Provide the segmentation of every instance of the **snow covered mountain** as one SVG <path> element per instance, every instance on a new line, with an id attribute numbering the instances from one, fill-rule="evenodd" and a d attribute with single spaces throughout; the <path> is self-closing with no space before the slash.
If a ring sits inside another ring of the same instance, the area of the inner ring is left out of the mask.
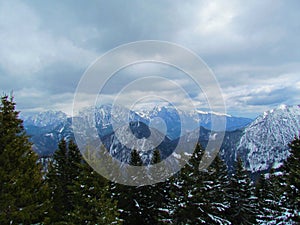
<path id="1" fill-rule="evenodd" d="M 95 108 L 87 108 L 81 111 L 78 116 L 82 122 L 82 127 L 86 123 L 94 123 L 97 128 L 99 137 L 102 138 L 114 135 L 113 124 L 117 125 L 116 129 L 121 129 L 124 118 L 128 118 L 127 122 L 140 122 L 155 129 L 162 134 L 165 134 L 167 140 L 176 142 L 180 136 L 183 136 L 197 129 L 201 126 L 208 128 L 211 126 L 212 117 L 223 119 L 225 116 L 230 128 L 243 126 L 251 121 L 250 119 L 233 117 L 228 115 L 222 115 L 215 113 L 208 113 L 198 110 L 191 111 L 189 112 L 177 110 L 175 108 L 168 105 L 162 106 L 156 106 L 149 110 L 142 109 L 137 112 L 132 111 L 120 106 L 116 106 L 113 110 L 111 105 L 102 105 Z M 31 140 L 34 144 L 34 148 L 40 155 L 51 154 L 56 150 L 58 142 L 62 138 L 73 138 L 72 123 L 72 118 L 68 118 L 66 114 L 62 112 L 48 111 L 29 116 L 23 116 L 24 124 L 27 133 L 31 136 Z M 157 118 L 161 119 L 165 125 L 165 130 L 161 129 L 161 126 L 155 124 Z M 187 125 L 185 130 L 181 130 L 181 120 L 184 120 Z M 204 139 L 202 134 L 201 140 L 205 143 Z M 107 139 L 105 139 L 107 144 Z"/>
<path id="2" fill-rule="evenodd" d="M 204 147 L 212 134 L 217 134 L 219 131 L 211 131 L 206 128 L 210 126 L 211 116 L 226 117 L 228 123 L 232 122 L 232 127 L 236 126 L 239 127 L 250 120 L 234 117 L 227 115 L 219 115 L 215 113 L 207 113 L 199 111 L 186 112 L 178 111 L 173 108 L 166 106 L 152 108 L 154 109 L 136 112 L 127 110 L 122 107 L 117 107 L 113 116 L 111 105 L 106 105 L 91 109 L 86 109 L 82 111 L 78 117 L 82 120 L 82 124 L 91 122 L 95 123 L 98 131 L 98 136 L 112 155 L 122 161 L 128 161 L 130 150 L 124 143 L 129 143 L 134 144 L 141 153 L 142 158 L 146 161 L 149 160 L 149 152 L 145 151 L 153 148 L 146 145 L 145 139 L 152 134 L 162 141 L 158 148 L 161 152 L 163 158 L 171 154 L 178 143 L 179 135 L 184 134 L 181 138 L 187 147 L 197 139 Z M 272 167 L 277 168 L 288 157 L 288 144 L 295 136 L 299 135 L 300 129 L 300 106 L 288 106 L 282 105 L 277 108 L 264 113 L 246 127 L 226 132 L 220 152 L 221 157 L 225 160 L 231 170 L 238 154 L 242 158 L 245 163 L 246 168 L 252 172 L 266 170 Z M 51 111 L 28 117 L 23 117 L 26 131 L 30 135 L 34 150 L 40 155 L 45 155 L 52 154 L 57 148 L 58 142 L 63 138 L 70 139 L 74 138 L 72 127 L 72 118 L 67 118 L 67 114 Z M 163 132 L 151 124 L 152 119 L 160 117 L 166 125 L 166 132 Z M 129 126 L 120 126 L 113 130 L 112 123 L 121 124 L 120 120 L 126 116 L 127 114 Z M 187 121 L 190 129 L 181 132 L 180 121 L 182 118 Z M 130 130 L 138 139 L 136 143 L 132 143 L 133 139 L 125 134 Z M 193 131 L 200 128 L 200 134 L 198 137 Z M 153 141 L 152 145 L 157 146 Z M 91 121 L 94 117 L 96 121 Z M 201 124 L 206 125 L 201 128 Z"/>
<path id="3" fill-rule="evenodd" d="M 83 110 L 80 114 L 80 118 L 81 117 L 87 122 L 95 118 L 95 126 L 97 127 L 99 136 L 104 136 L 113 132 L 113 130 L 114 130 L 112 125 L 115 124 L 115 125 L 117 129 L 120 125 L 121 127 L 124 122 L 124 118 L 128 118 L 125 121 L 128 123 L 132 121 L 140 121 L 147 124 L 149 122 L 148 121 L 139 116 L 136 112 L 127 109 L 121 106 L 115 106 L 112 109 L 112 105 L 106 104 L 108 105 L 102 105 L 95 108 L 87 108 Z"/>
<path id="4" fill-rule="evenodd" d="M 266 112 L 260 116 L 248 126 L 245 129 L 238 143 L 236 154 L 240 155 L 244 161 L 247 169 L 253 172 L 269 169 L 271 167 L 278 168 L 281 164 L 289 155 L 288 146 L 295 136 L 299 136 L 300 132 L 300 106 L 290 106 L 282 105 L 274 109 Z"/>
<path id="5" fill-rule="evenodd" d="M 67 115 L 63 112 L 59 111 L 55 111 L 51 110 L 52 111 L 40 112 L 40 113 L 28 116 L 24 115 L 25 116 L 21 115 L 21 117 L 24 121 L 24 126 L 27 127 L 31 126 L 40 127 L 52 127 L 52 128 L 66 121 L 67 119 Z"/>
<path id="6" fill-rule="evenodd" d="M 33 144 L 33 149 L 40 155 L 48 155 L 53 153 L 57 148 L 59 140 L 63 138 L 73 138 L 73 135 L 71 127 L 71 119 L 64 113 L 60 111 L 45 111 L 47 112 L 42 112 L 32 115 L 22 115 L 21 113 L 21 118 L 24 122 L 24 126 L 27 133 L 30 137 L 30 140 Z"/>
<path id="7" fill-rule="evenodd" d="M 60 123 L 56 126 L 52 127 L 51 126 L 39 127 L 29 126 L 25 127 L 27 133 L 30 137 L 30 141 L 33 143 L 33 147 L 34 151 L 38 153 L 41 156 L 52 155 L 54 151 L 58 148 L 58 144 L 60 140 L 64 138 L 65 139 L 67 140 L 74 139 L 74 136 L 72 126 L 72 120 L 71 118 L 67 118 L 64 122 Z"/>
<path id="8" fill-rule="evenodd" d="M 274 109 L 266 112 L 265 112 L 245 128 L 232 131 L 226 131 L 219 154 L 225 161 L 230 171 L 234 170 L 234 163 L 237 157 L 237 156 L 241 157 L 245 165 L 246 169 L 253 173 L 270 169 L 271 168 L 279 168 L 289 155 L 289 149 L 288 145 L 295 137 L 300 135 L 300 106 L 290 106 L 282 105 Z M 214 132 L 203 128 L 200 131 L 200 135 L 198 140 L 204 147 L 212 134 L 218 134 L 218 132 Z M 182 138 L 186 139 L 186 143 L 188 144 L 188 140 L 198 138 L 194 135 L 194 131 Z"/>
<path id="9" fill-rule="evenodd" d="M 225 119 L 226 121 L 226 131 L 232 131 L 246 126 L 254 120 L 248 118 L 236 117 L 230 115 L 213 112 L 205 112 L 200 110 L 196 110 L 186 111 L 175 109 L 174 107 L 166 105 L 156 106 L 152 109 L 148 110 L 144 109 L 136 113 L 146 120 L 150 120 L 156 117 L 159 117 L 163 119 L 168 129 L 168 135 L 171 139 L 175 139 L 182 135 L 192 131 L 200 127 L 203 127 L 207 129 L 211 129 L 213 120 L 217 121 Z M 181 132 L 181 118 L 186 123 L 186 129 Z M 220 127 L 215 131 L 221 131 L 225 128 Z"/>
<path id="10" fill-rule="evenodd" d="M 177 142 L 169 139 L 157 130 L 148 126 L 142 122 L 130 122 L 129 126 L 124 126 L 119 128 L 114 132 L 101 138 L 102 142 L 111 155 L 116 158 L 122 162 L 129 162 L 130 158 L 131 150 L 136 149 L 145 163 L 149 163 L 154 149 L 160 150 L 161 158 L 164 159 L 171 155 L 174 150 L 176 146 Z"/>
<path id="11" fill-rule="evenodd" d="M 198 114 L 194 112 L 190 114 L 183 112 L 179 112 L 170 107 L 154 107 L 151 113 L 147 111 L 147 116 L 141 112 L 137 113 L 117 105 L 112 113 L 112 105 L 103 105 L 95 108 L 87 108 L 81 111 L 78 116 L 83 127 L 80 129 L 84 130 L 84 124 L 89 124 L 93 123 L 97 127 L 99 138 L 114 135 L 113 123 L 116 126 L 115 129 L 121 129 L 124 118 L 128 118 L 127 122 L 141 122 L 146 125 L 151 127 L 164 134 L 168 140 L 176 140 L 179 136 L 198 128 Z M 73 138 L 72 123 L 72 118 L 68 118 L 66 114 L 62 112 L 49 111 L 43 112 L 33 115 L 27 116 L 22 115 L 22 119 L 24 120 L 24 125 L 27 132 L 31 137 L 31 141 L 33 142 L 35 151 L 41 155 L 50 154 L 56 150 L 58 142 L 62 138 Z M 166 130 L 160 130 L 155 122 L 158 117 L 162 119 L 166 125 Z M 189 122 L 187 130 L 181 132 L 181 124 L 180 117 Z M 196 122 L 192 119 L 197 118 Z"/>

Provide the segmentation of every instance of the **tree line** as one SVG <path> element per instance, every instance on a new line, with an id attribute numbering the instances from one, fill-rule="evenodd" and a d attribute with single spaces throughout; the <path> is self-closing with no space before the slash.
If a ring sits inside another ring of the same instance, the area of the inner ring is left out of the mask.
<path id="1" fill-rule="evenodd" d="M 272 170 L 260 176 L 256 181 L 250 180 L 250 174 L 244 169 L 242 161 L 238 158 L 235 165 L 235 170 L 232 174 L 228 173 L 227 167 L 223 160 L 218 156 L 206 170 L 199 170 L 199 166 L 204 150 L 198 143 L 193 154 L 185 167 L 164 182 L 146 186 L 127 186 L 112 182 L 107 180 L 93 170 L 84 160 L 75 142 L 63 140 L 59 143 L 58 148 L 44 170 L 38 160 L 37 154 L 32 151 L 32 146 L 26 133 L 12 97 L 2 96 L 0 110 L 0 224 L 145 224 L 292 224 L 300 224 L 300 185 L 300 140 L 297 136 L 289 145 L 290 149 L 290 156 L 279 170 Z M 143 162 L 135 149 L 131 153 L 130 166 L 143 166 Z M 152 155 L 151 165 L 161 162 L 160 153 L 156 148 Z"/>

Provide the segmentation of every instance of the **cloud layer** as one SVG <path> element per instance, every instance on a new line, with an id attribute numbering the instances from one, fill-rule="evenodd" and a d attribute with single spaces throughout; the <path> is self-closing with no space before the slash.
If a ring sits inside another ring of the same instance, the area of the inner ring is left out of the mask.
<path id="1" fill-rule="evenodd" d="M 63 1 L 42 2 L 36 1 L 0 1 L 0 88 L 4 93 L 13 90 L 20 110 L 25 111 L 39 111 L 51 108 L 71 112 L 74 91 L 83 73 L 95 59 L 111 49 L 129 42 L 150 39 L 174 42 L 190 49 L 203 59 L 215 73 L 223 92 L 228 112 L 237 115 L 254 117 L 258 114 L 279 104 L 300 104 L 300 98 L 300 45 L 298 39 L 300 35 L 300 4 L 296 1 L 229 1 L 169 1 L 128 1 L 95 1 L 83 2 Z M 152 67 L 153 71 L 146 67 L 130 67 L 124 76 L 110 84 L 111 90 L 106 93 L 108 98 L 127 82 L 145 72 L 158 75 L 163 74 L 176 82 L 189 91 L 196 104 L 203 100 L 200 91 L 181 73 L 177 73 L 172 69 Z M 162 97 L 176 94 L 176 90 L 169 88 L 168 83 L 153 84 L 154 89 L 148 90 L 145 85 L 140 88 L 150 94 L 159 88 Z M 138 94 L 139 89 L 134 91 L 123 98 Z M 178 102 L 183 101 L 178 96 Z"/>

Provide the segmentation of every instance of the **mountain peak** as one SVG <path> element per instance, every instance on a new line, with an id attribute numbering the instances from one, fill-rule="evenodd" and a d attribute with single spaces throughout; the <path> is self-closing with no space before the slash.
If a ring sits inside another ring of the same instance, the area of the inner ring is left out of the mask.
<path id="1" fill-rule="evenodd" d="M 294 137 L 299 135 L 300 127 L 300 108 L 296 106 L 281 105 L 276 108 L 265 112 L 254 121 L 247 127 L 245 128 L 244 133 L 240 140 L 238 147 L 238 154 L 243 155 L 246 163 L 246 167 L 253 172 L 261 170 L 266 170 L 270 168 L 270 164 L 276 167 L 288 157 L 289 153 L 288 148 L 289 150 L 288 144 L 292 141 Z"/>
<path id="2" fill-rule="evenodd" d="M 280 104 L 282 105 L 279 105 L 278 109 L 285 110 L 289 107 L 288 106 L 284 104 Z"/>
<path id="3" fill-rule="evenodd" d="M 45 127 L 46 126 L 55 126 L 62 122 L 66 121 L 67 119 L 67 114 L 61 111 L 48 110 L 48 111 L 41 112 L 28 116 L 24 115 L 24 125 L 27 126 Z"/>

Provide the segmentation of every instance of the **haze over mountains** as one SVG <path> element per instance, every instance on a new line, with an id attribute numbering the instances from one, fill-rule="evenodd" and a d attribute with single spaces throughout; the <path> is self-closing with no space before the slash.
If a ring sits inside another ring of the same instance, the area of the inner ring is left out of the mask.
<path id="1" fill-rule="evenodd" d="M 119 134 L 117 137 L 111 124 L 118 123 L 120 119 L 125 117 L 128 110 L 118 106 L 113 115 L 111 113 L 112 108 L 111 105 L 103 105 L 95 109 L 86 109 L 81 112 L 79 116 L 83 122 L 88 121 L 93 119 L 93 113 L 95 113 L 96 125 L 99 137 L 112 156 L 124 162 L 128 162 L 131 149 L 122 144 L 126 140 L 128 142 L 134 142 L 126 134 L 131 131 L 138 140 L 134 143 L 144 161 L 148 162 L 150 157 L 151 151 L 142 151 L 157 148 L 160 150 L 163 159 L 171 154 L 177 145 L 179 139 L 185 140 L 186 145 L 193 140 L 198 139 L 201 144 L 205 146 L 210 138 L 217 135 L 222 130 L 211 131 L 211 123 L 212 119 L 226 119 L 227 124 L 225 135 L 222 146 L 219 153 L 231 169 L 234 161 L 238 155 L 243 159 L 245 166 L 249 171 L 254 172 L 266 170 L 272 167 L 278 168 L 288 155 L 288 144 L 294 137 L 299 135 L 300 127 L 300 107 L 282 105 L 259 116 L 255 120 L 227 115 L 222 115 L 212 112 L 204 112 L 199 110 L 195 110 L 188 112 L 179 111 L 170 106 L 157 106 L 149 110 L 141 110 L 137 112 L 129 111 L 129 115 L 128 120 L 130 125 L 125 127 L 118 127 Z M 72 129 L 72 119 L 62 112 L 48 111 L 32 115 L 27 117 L 23 115 L 24 125 L 34 144 L 34 150 L 40 155 L 50 155 L 56 150 L 59 140 L 63 138 L 69 139 L 74 137 Z M 150 134 L 156 135 L 157 138 L 161 140 L 160 144 L 153 142 L 151 147 L 146 141 Z M 181 130 L 180 123 L 181 119 L 187 121 L 187 129 Z M 196 131 L 200 129 L 199 136 L 195 135 Z M 120 142 L 120 138 L 124 140 Z M 162 120 L 155 120 L 159 118 Z"/>

